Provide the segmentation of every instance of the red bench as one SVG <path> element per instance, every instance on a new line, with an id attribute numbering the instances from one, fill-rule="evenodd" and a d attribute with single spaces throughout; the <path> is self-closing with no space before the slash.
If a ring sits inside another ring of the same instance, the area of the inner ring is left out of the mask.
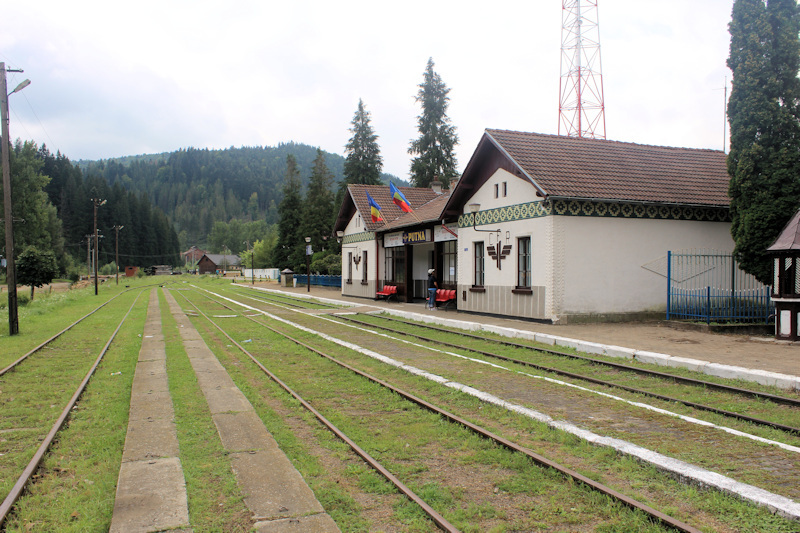
<path id="1" fill-rule="evenodd" d="M 385 285 L 381 291 L 376 292 L 376 299 L 385 298 L 387 302 L 393 297 L 397 300 L 397 286 L 391 285 Z"/>
<path id="2" fill-rule="evenodd" d="M 456 298 L 456 290 L 437 289 L 435 300 L 437 307 L 440 307 L 439 303 L 442 303 L 441 307 L 442 307 L 446 310 L 451 303 L 455 306 Z"/>

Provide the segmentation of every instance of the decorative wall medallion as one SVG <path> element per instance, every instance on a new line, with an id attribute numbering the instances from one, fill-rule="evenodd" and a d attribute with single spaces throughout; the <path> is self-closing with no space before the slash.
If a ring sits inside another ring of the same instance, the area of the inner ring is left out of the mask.
<path id="1" fill-rule="evenodd" d="M 499 254 L 497 250 L 500 245 L 498 242 L 498 245 L 489 245 L 487 248 L 487 252 L 490 257 L 496 261 L 498 270 L 501 270 L 501 261 L 510 254 L 512 249 L 512 245 L 507 244 L 502 246 Z"/>

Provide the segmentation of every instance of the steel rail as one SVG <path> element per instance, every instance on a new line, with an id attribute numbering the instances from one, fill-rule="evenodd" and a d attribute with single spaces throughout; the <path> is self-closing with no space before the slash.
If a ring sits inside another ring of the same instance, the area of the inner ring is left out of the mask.
<path id="1" fill-rule="evenodd" d="M 800 407 L 800 399 L 792 398 L 701 380 L 676 375 L 592 358 L 523 344 L 480 336 L 463 332 L 457 332 L 459 336 L 500 344 L 513 347 L 531 350 L 558 356 L 562 356 L 595 364 L 632 372 L 642 375 L 658 377 L 696 386 L 728 392 L 770 401 L 774 403 L 796 407 Z M 381 316 L 382 319 L 408 325 L 429 329 L 440 332 L 453 334 L 454 331 L 424 324 L 413 323 L 389 317 Z"/>
<path id="2" fill-rule="evenodd" d="M 281 294 L 269 293 L 252 288 L 248 286 L 241 285 L 236 285 L 236 287 L 240 287 L 249 291 L 253 294 L 257 295 L 261 297 L 283 298 L 291 301 L 291 303 L 278 300 L 272 300 L 264 299 L 263 301 L 279 303 L 289 305 L 293 305 L 299 308 L 304 308 L 303 306 L 298 304 L 298 302 L 320 306 L 327 308 L 335 309 L 339 307 L 337 306 L 308 299 L 295 297 Z"/>
<path id="3" fill-rule="evenodd" d="M 142 289 L 101 351 L 95 361 L 46 437 L 42 442 L 37 451 L 16 482 L 0 506 L 0 526 L 1 528 L 12 508 L 23 492 L 30 479 L 36 471 L 56 436 L 63 426 L 72 410 L 84 391 L 115 337 L 130 314 L 144 289 Z"/>
<path id="4" fill-rule="evenodd" d="M 51 337 L 40 344 L 0 371 L 0 376 L 2 376 L 14 368 L 30 356 L 43 348 L 82 321 L 95 313 L 115 299 L 123 294 L 122 292 L 119 293 L 73 323 Z"/>
<path id="5" fill-rule="evenodd" d="M 337 316 L 342 320 L 399 334 L 436 344 L 468 351 L 489 357 L 529 367 L 563 376 L 629 392 L 669 402 L 679 403 L 692 408 L 767 427 L 780 430 L 791 434 L 800 436 L 800 428 L 794 427 L 733 412 L 679 398 L 672 397 L 607 381 L 592 377 L 538 364 L 469 347 L 423 336 L 357 320 L 349 317 Z"/>
<path id="6" fill-rule="evenodd" d="M 55 340 L 85 319 L 92 315 L 111 302 L 123 294 L 130 291 L 143 289 L 138 287 L 136 288 L 125 289 L 73 323 L 51 337 L 40 344 L 0 371 L 0 377 L 13 369 L 26 359 Z"/>
<path id="7" fill-rule="evenodd" d="M 402 493 L 419 506 L 441 530 L 451 533 L 456 533 L 460 531 L 448 521 L 375 459 L 326 418 L 297 393 L 287 385 L 268 369 L 197 306 L 183 294 L 181 295 L 195 310 L 213 325 L 231 342 L 254 362 L 266 375 L 300 403 L 306 409 L 314 415 L 320 422 L 345 443 L 370 466 L 390 482 Z M 228 309 L 231 308 L 209 297 L 213 301 Z"/>
<path id="8" fill-rule="evenodd" d="M 460 425 L 510 450 L 523 454 L 539 465 L 553 469 L 574 480 L 585 485 L 590 488 L 617 500 L 630 508 L 643 512 L 656 520 L 663 525 L 688 533 L 701 533 L 701 531 L 681 521 L 600 483 L 518 444 L 428 402 L 387 382 L 340 361 L 333 357 L 320 351 L 313 347 L 250 316 L 243 315 L 250 320 L 328 360 L 397 394 L 411 402 L 439 415 L 449 421 Z M 231 342 L 236 342 L 221 329 L 218 325 L 214 324 Z M 227 305 L 207 296 L 211 300 L 224 307 L 230 309 Z M 254 357 L 248 351 L 248 356 L 255 361 Z M 196 305 L 192 304 L 198 311 L 202 313 Z M 241 350 L 247 351 L 236 343 Z"/>

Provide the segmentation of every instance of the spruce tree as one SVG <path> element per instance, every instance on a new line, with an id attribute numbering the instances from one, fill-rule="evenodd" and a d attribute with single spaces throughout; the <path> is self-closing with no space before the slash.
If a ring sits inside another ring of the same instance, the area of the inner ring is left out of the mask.
<path id="1" fill-rule="evenodd" d="M 728 64 L 733 73 L 731 96 L 728 105 L 728 117 L 731 128 L 731 144 L 727 164 L 731 179 L 729 188 L 732 221 L 731 232 L 735 243 L 734 254 L 743 269 L 767 284 L 772 282 L 772 265 L 764 250 L 772 243 L 788 220 L 800 206 L 800 124 L 798 120 L 798 102 L 800 86 L 797 76 L 800 63 L 800 22 L 796 0 L 771 0 L 765 4 L 763 0 L 735 0 L 730 24 L 731 42 Z"/>
<path id="2" fill-rule="evenodd" d="M 457 177 L 456 162 L 454 151 L 458 138 L 455 129 L 447 115 L 447 108 L 449 104 L 449 89 L 433 69 L 434 65 L 432 58 L 430 57 L 415 101 L 422 103 L 422 113 L 417 117 L 419 138 L 411 142 L 408 153 L 415 156 L 411 164 L 411 180 L 415 187 L 429 187 L 434 180 L 439 180 L 446 188 L 451 179 Z"/>
<path id="3" fill-rule="evenodd" d="M 278 208 L 279 217 L 278 228 L 279 235 L 273 255 L 274 265 L 282 270 L 288 267 L 296 271 L 304 264 L 305 242 L 300 232 L 302 203 L 300 175 L 295 156 L 290 153 L 287 157 L 287 165 L 283 191 L 283 197 Z"/>
<path id="4" fill-rule="evenodd" d="M 347 184 L 359 184 L 376 185 L 381 183 L 380 178 L 383 164 L 383 160 L 380 154 L 380 148 L 377 142 L 378 137 L 371 126 L 371 113 L 365 109 L 363 101 L 359 99 L 358 108 L 352 120 L 352 127 L 348 130 L 353 134 L 346 146 L 346 158 L 344 164 L 344 173 L 345 179 L 342 185 L 345 189 Z"/>
<path id="5" fill-rule="evenodd" d="M 324 151 L 317 149 L 317 156 L 314 161 L 304 204 L 301 231 L 303 237 L 308 236 L 312 238 L 311 242 L 314 252 L 320 251 L 326 242 L 322 237 L 329 238 L 332 232 L 334 213 L 334 198 L 331 189 L 334 177 L 325 163 Z"/>

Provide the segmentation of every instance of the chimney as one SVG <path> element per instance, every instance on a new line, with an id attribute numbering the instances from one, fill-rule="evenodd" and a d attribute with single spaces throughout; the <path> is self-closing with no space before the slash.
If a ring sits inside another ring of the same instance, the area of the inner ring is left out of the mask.
<path id="1" fill-rule="evenodd" d="M 437 194 L 442 194 L 442 183 L 437 179 L 431 182 L 431 187 L 433 191 Z"/>
<path id="2" fill-rule="evenodd" d="M 451 192 L 454 190 L 459 180 L 459 178 L 457 177 L 455 177 L 450 180 L 450 184 L 449 187 Z"/>

